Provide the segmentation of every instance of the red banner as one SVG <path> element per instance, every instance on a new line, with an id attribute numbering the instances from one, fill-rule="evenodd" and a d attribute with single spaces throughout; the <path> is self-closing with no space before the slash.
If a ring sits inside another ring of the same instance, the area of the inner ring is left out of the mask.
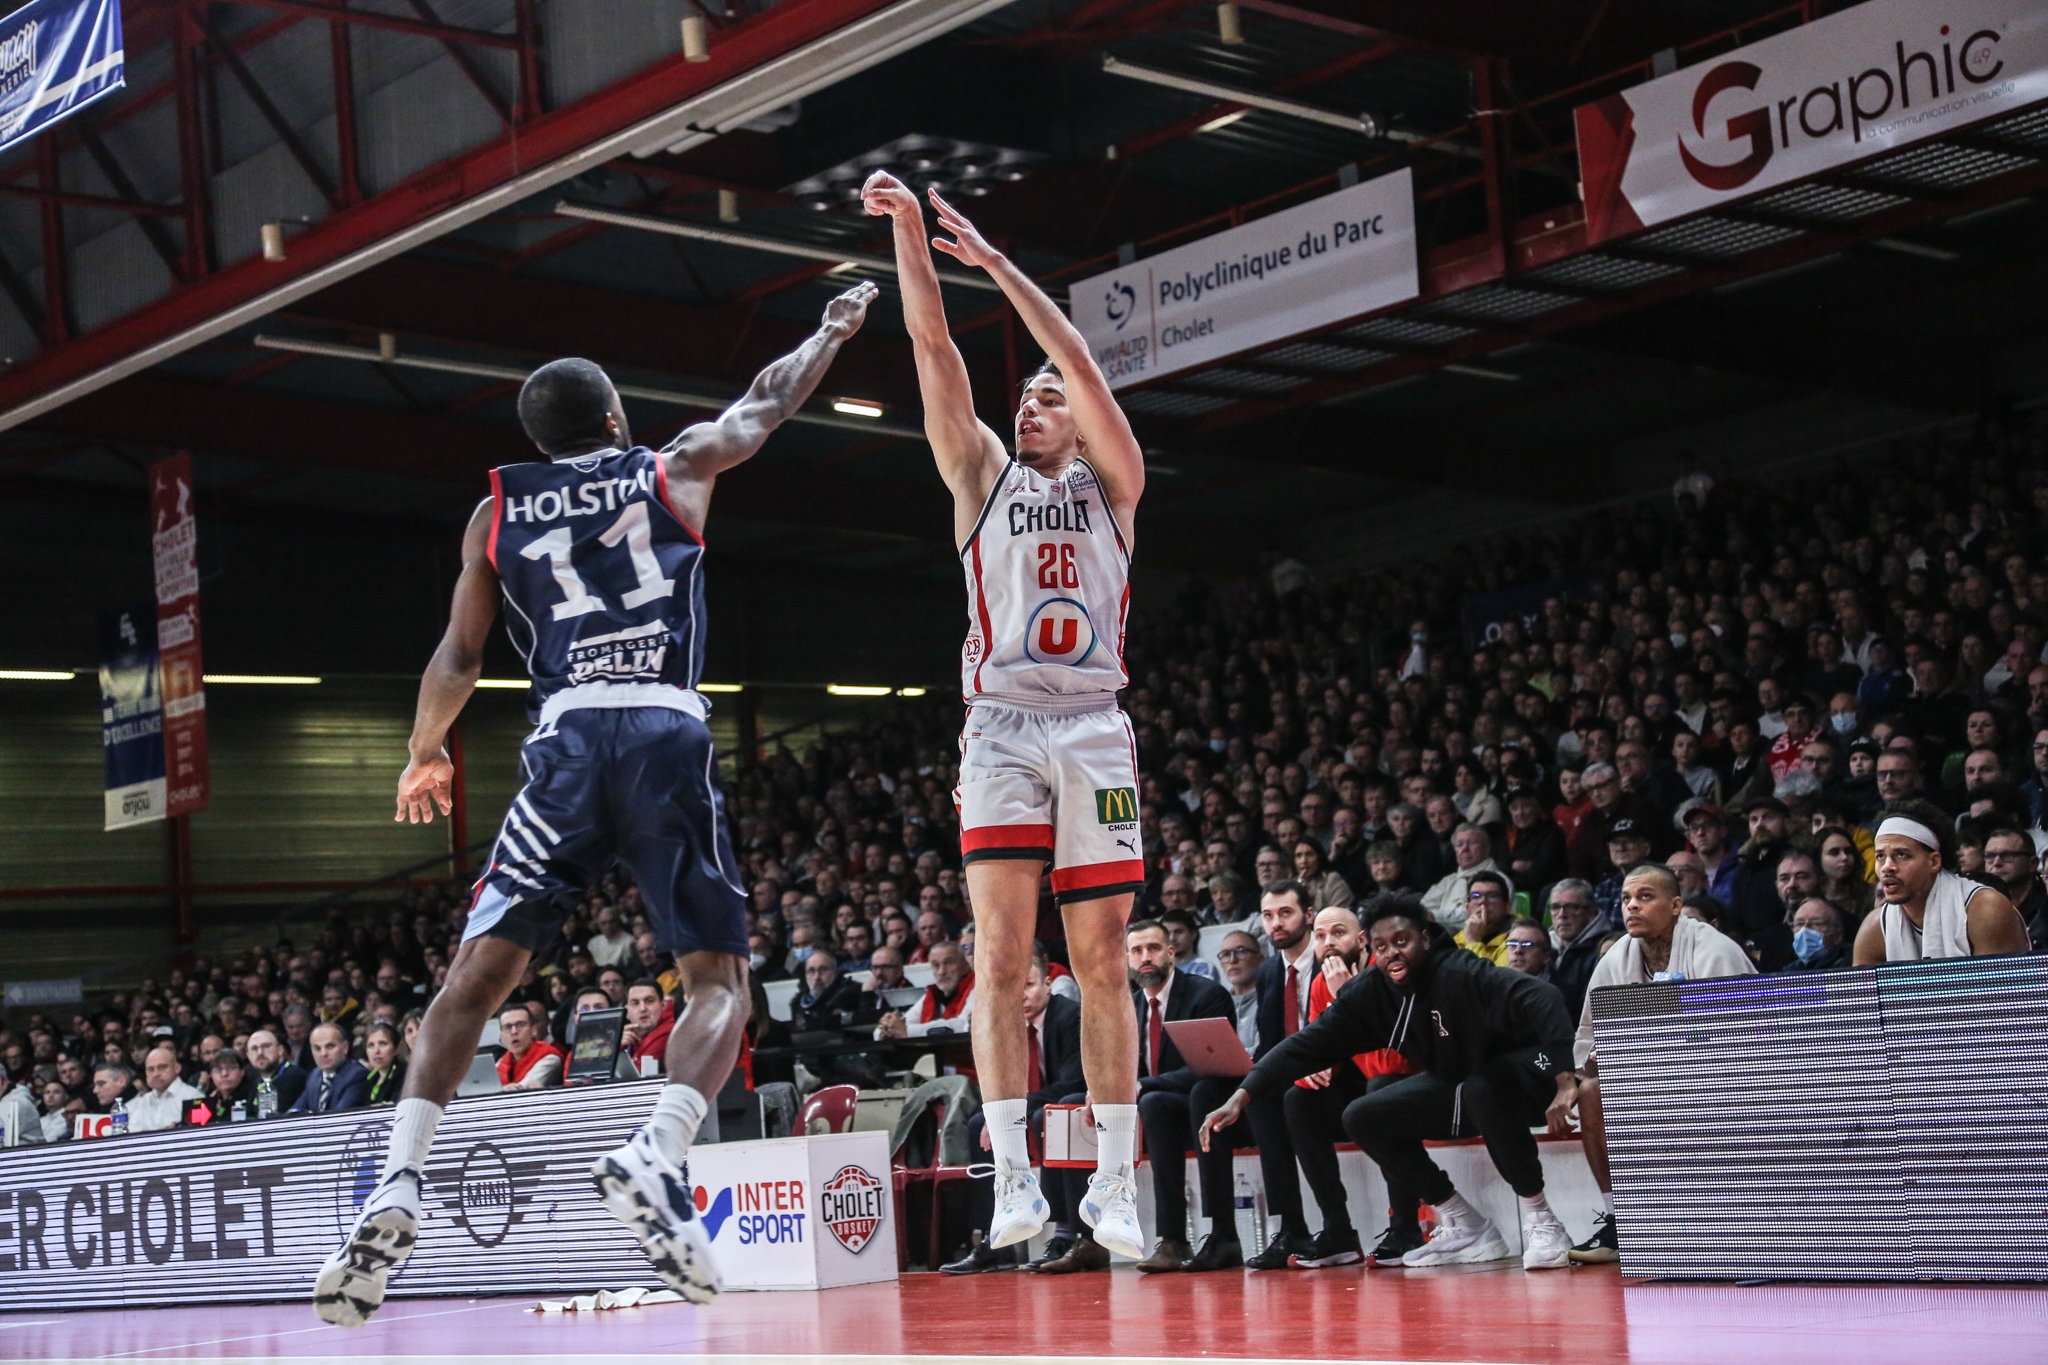
<path id="1" fill-rule="evenodd" d="M 175 817 L 206 808 L 210 798 L 199 612 L 196 535 L 190 455 L 182 453 L 151 466 L 152 545 L 156 584 L 168 817 Z"/>

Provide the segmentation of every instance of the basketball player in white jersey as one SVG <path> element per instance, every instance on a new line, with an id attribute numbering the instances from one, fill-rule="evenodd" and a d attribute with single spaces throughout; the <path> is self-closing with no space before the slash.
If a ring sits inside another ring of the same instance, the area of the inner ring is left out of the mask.
<path id="1" fill-rule="evenodd" d="M 1859 967 L 1891 962 L 2026 953 L 2031 946 L 2025 922 L 2004 892 L 1951 871 L 1957 864 L 1954 826 L 1947 814 L 1923 799 L 1908 799 L 1887 804 L 1874 836 L 1874 854 L 1881 900 L 1878 910 L 1865 918 L 1854 940 L 1853 965 Z"/>
<path id="2" fill-rule="evenodd" d="M 1081 993 L 1084 1070 L 1099 1137 L 1099 1162 L 1078 1210 L 1100 1246 L 1136 1258 L 1144 1253 L 1133 1184 L 1137 1036 L 1122 939 L 1135 892 L 1144 886 L 1134 741 L 1115 694 L 1128 683 L 1122 657 L 1133 519 L 1145 480 L 1141 450 L 1078 330 L 1036 285 L 935 192 L 930 197 L 946 237 L 930 245 L 991 274 L 1049 359 L 1026 383 L 1014 421 L 1015 456 L 976 415 L 966 366 L 949 333 L 919 201 L 899 180 L 878 171 L 863 188 L 868 213 L 892 217 L 900 284 L 925 407 L 926 432 L 955 506 L 955 533 L 967 579 L 969 627 L 963 654 L 964 723 L 959 789 L 962 849 L 976 929 L 973 1043 L 995 1163 L 996 1208 L 986 1240 L 993 1249 L 1025 1241 L 1043 1225 L 1049 1210 L 1031 1172 L 1026 1140 L 1027 1041 L 1022 994 L 1031 959 L 1042 872 L 1048 863 Z"/>

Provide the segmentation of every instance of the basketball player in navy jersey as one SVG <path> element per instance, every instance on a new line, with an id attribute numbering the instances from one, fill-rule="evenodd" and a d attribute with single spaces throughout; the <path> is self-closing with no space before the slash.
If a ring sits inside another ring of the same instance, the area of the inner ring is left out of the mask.
<path id="1" fill-rule="evenodd" d="M 1079 1254 L 1106 1266 L 1105 1250 L 1144 1255 L 1133 1184 L 1138 1033 L 1126 969 L 1124 934 L 1135 892 L 1144 886 L 1134 739 L 1115 697 L 1128 682 L 1122 659 L 1133 521 L 1145 480 L 1142 452 L 1085 341 L 1055 303 L 934 191 L 930 198 L 946 237 L 927 240 L 921 203 L 900 181 L 879 171 L 863 187 L 867 211 L 892 218 L 897 264 L 932 449 L 954 501 L 956 533 L 968 590 L 968 632 L 961 666 L 967 708 L 958 791 L 962 851 L 976 928 L 976 998 L 971 1032 L 996 1170 L 988 1247 L 1016 1244 L 1036 1234 L 1051 1212 L 1030 1170 L 1025 1127 L 1029 1035 L 1021 1012 L 1043 873 L 1048 865 L 1081 995 L 1084 1072 L 1099 1138 L 1098 1164 L 1076 1211 L 1094 1234 Z M 1048 358 L 1026 383 L 1013 424 L 1015 454 L 977 417 L 966 366 L 948 331 L 931 247 L 990 273 Z M 1153 999 L 1146 1056 L 1157 1060 L 1161 1004 Z"/>
<path id="2" fill-rule="evenodd" d="M 647 1125 L 591 1169 L 602 1203 L 632 1231 L 663 1280 L 692 1302 L 712 1302 L 721 1286 L 681 1168 L 708 1105 L 733 1069 L 748 1008 L 746 906 L 722 806 L 699 680 L 704 654 L 703 529 L 716 476 L 746 461 L 815 388 L 845 340 L 859 328 L 877 289 L 864 282 L 833 300 L 813 337 L 760 373 L 746 394 L 714 421 L 690 426 L 659 452 L 633 445 L 617 391 L 599 367 L 583 359 L 557 360 L 530 375 L 517 400 L 522 427 L 547 459 L 499 468 L 467 528 L 448 629 L 424 675 L 395 818 L 424 824 L 452 809 L 445 735 L 474 689 L 501 595 L 509 633 L 528 664 L 535 728 L 522 747 L 523 788 L 512 804 L 475 893 L 464 938 L 416 1041 L 380 1179 L 339 1251 L 319 1271 L 315 1310 L 328 1323 L 359 1326 L 381 1305 L 389 1275 L 408 1257 L 418 1235 L 424 1167 L 440 1117 L 473 1059 L 485 1020 L 516 988 L 531 957 L 549 946 L 579 899 L 616 858 L 632 870 L 660 947 L 674 955 L 686 1001 L 665 1053 L 666 1084 Z"/>

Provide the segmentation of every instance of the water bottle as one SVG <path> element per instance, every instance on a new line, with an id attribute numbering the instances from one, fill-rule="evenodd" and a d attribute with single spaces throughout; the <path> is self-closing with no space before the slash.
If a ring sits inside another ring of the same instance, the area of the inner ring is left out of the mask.
<path id="1" fill-rule="evenodd" d="M 277 1099 L 274 1084 L 269 1078 L 265 1078 L 259 1084 L 256 1103 L 256 1110 L 258 1119 L 268 1119 L 275 1116 L 277 1108 Z"/>
<path id="2" fill-rule="evenodd" d="M 125 1136 L 129 1131 L 129 1120 L 124 1100 L 117 1098 L 110 1112 L 109 1136 Z"/>
<path id="3" fill-rule="evenodd" d="M 1234 1172 L 1234 1194 L 1233 1203 L 1235 1214 L 1234 1222 L 1241 1224 L 1247 1216 L 1251 1221 L 1253 1248 L 1254 1254 L 1264 1249 L 1264 1225 L 1256 1206 L 1256 1201 L 1248 1172 L 1240 1166 Z"/>

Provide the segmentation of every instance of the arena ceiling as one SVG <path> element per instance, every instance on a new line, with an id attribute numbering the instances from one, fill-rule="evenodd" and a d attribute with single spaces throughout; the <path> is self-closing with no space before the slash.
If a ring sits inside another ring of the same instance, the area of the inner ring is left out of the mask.
<path id="1" fill-rule="evenodd" d="M 480 494 L 484 469 L 525 455 L 511 407 L 518 373 L 556 354 L 586 354 L 650 396 L 628 399 L 641 438 L 663 440 L 809 331 L 825 301 L 887 252 L 886 232 L 845 205 L 847 169 L 880 150 L 962 188 L 969 211 L 1049 288 L 1401 165 L 1414 169 L 1424 264 L 1422 296 L 1404 308 L 1144 387 L 1127 400 L 1153 463 L 1142 558 L 1171 568 L 1232 567 L 1352 517 L 1448 526 L 1480 503 L 1542 510 L 1593 502 L 1664 472 L 1645 452 L 1731 440 L 1795 447 L 1902 429 L 2048 393 L 2047 110 L 2039 109 L 1614 244 L 1586 244 L 1570 118 L 1575 105 L 1838 9 L 1752 0 L 1239 0 L 1242 42 L 1225 42 L 1215 4 L 1167 0 L 807 0 L 699 6 L 675 0 L 127 0 L 130 89 L 0 159 L 0 490 L 8 502 L 139 503 L 141 461 L 180 448 L 197 454 L 205 505 L 224 515 L 359 514 L 446 536 Z M 754 561 L 836 574 L 952 575 L 943 496 L 922 443 L 908 342 L 887 294 L 806 415 L 719 490 L 713 544 Z M 994 293 L 966 282 L 945 291 L 985 415 L 1004 430 L 1011 382 L 1036 356 Z M 1387 137 L 1107 71 L 1105 58 L 1227 91 L 1375 117 Z M 709 60 L 681 51 L 684 17 L 704 17 Z M 283 261 L 263 260 L 263 225 L 282 232 Z M 874 420 L 832 411 L 834 398 L 880 407 Z"/>

